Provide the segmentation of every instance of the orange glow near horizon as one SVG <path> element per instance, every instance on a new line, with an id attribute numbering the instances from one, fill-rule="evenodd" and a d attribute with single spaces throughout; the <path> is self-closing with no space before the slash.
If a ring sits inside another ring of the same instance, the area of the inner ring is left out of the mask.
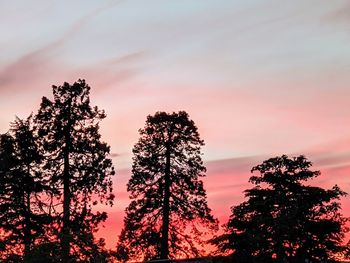
<path id="1" fill-rule="evenodd" d="M 220 225 L 226 223 L 231 213 L 230 208 L 244 201 L 244 195 L 243 191 L 252 187 L 248 180 L 251 175 L 250 170 L 253 166 L 258 164 L 269 157 L 254 157 L 250 158 L 246 158 L 206 162 L 207 171 L 207 175 L 204 179 L 204 186 L 207 192 L 208 203 L 214 216 L 218 218 Z M 124 210 L 129 203 L 128 193 L 126 191 L 126 183 L 131 174 L 131 170 L 121 170 L 115 178 L 115 188 L 116 200 L 113 208 L 108 208 L 108 218 L 106 223 L 100 229 L 97 236 L 105 238 L 107 247 L 111 249 L 115 248 L 117 243 L 118 237 L 123 226 Z M 306 183 L 326 188 L 330 188 L 336 184 L 344 191 L 350 193 L 350 163 L 334 165 L 330 164 L 324 165 L 316 165 L 322 161 L 316 161 L 312 168 L 314 170 L 321 170 L 321 175 L 313 180 Z M 342 209 L 342 214 L 346 217 L 350 217 L 350 201 L 348 197 L 345 197 L 340 200 Z M 350 236 L 347 235 L 345 242 L 347 242 Z"/>
<path id="2" fill-rule="evenodd" d="M 0 133 L 6 133 L 15 117 L 25 118 L 31 113 L 36 114 L 43 96 L 52 98 L 52 86 L 84 79 L 91 88 L 91 105 L 106 111 L 107 116 L 100 124 L 102 139 L 109 144 L 116 172 L 114 184 L 115 203 L 113 207 L 100 206 L 96 209 L 108 212 L 108 218 L 96 236 L 105 238 L 108 248 L 114 249 L 123 226 L 124 210 L 130 202 L 125 186 L 131 176 L 132 148 L 139 138 L 138 130 L 144 126 L 147 115 L 160 111 L 170 112 L 184 110 L 195 123 L 204 142 L 203 159 L 207 168 L 207 176 L 203 179 L 209 206 L 222 225 L 226 223 L 231 212 L 230 207 L 244 201 L 243 191 L 252 186 L 248 181 L 251 168 L 269 158 L 285 154 L 289 156 L 305 155 L 322 174 L 310 183 L 329 188 L 336 184 L 344 191 L 350 193 L 350 86 L 350 47 L 349 42 L 350 0 L 324 1 L 231 0 L 215 1 L 206 0 L 166 1 L 159 0 L 145 1 L 66 1 L 24 1 L 2 1 L 0 11 L 1 22 L 0 99 Z M 350 216 L 350 196 L 341 199 L 344 217 Z"/>

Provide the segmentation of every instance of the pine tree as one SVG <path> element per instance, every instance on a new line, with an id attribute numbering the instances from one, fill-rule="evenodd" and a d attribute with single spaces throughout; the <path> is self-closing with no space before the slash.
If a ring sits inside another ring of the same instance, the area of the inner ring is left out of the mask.
<path id="1" fill-rule="evenodd" d="M 51 182 L 59 191 L 54 200 L 57 218 L 56 222 L 61 251 L 61 261 L 65 263 L 81 260 L 90 260 L 92 254 L 99 252 L 98 245 L 103 243 L 94 240 L 94 234 L 97 230 L 100 223 L 106 220 L 108 214 L 99 211 L 95 212 L 92 207 L 99 203 L 113 205 L 112 180 L 114 173 L 112 162 L 108 157 L 110 149 L 108 145 L 102 141 L 99 131 L 99 122 L 106 117 L 104 111 L 90 105 L 90 88 L 83 80 L 79 80 L 73 84 L 65 83 L 61 86 L 53 86 L 53 100 L 43 97 L 39 111 L 36 117 L 36 121 L 46 160 L 45 171 L 49 174 Z"/>
<path id="2" fill-rule="evenodd" d="M 181 112 L 169 114 L 164 112 L 158 112 L 153 116 L 148 116 L 145 127 L 139 130 L 140 138 L 133 150 L 134 155 L 133 159 L 132 176 L 127 186 L 132 200 L 126 210 L 125 225 L 121 233 L 117 250 L 119 259 L 126 260 L 130 258 L 138 258 L 142 254 L 144 259 L 157 258 L 165 258 L 179 256 L 198 256 L 201 252 L 196 244 L 201 242 L 201 233 L 216 230 L 217 222 L 207 205 L 206 194 L 201 177 L 205 176 L 206 169 L 203 165 L 201 154 L 201 147 L 205 144 L 200 138 L 197 128 L 186 112 Z"/>
<path id="3" fill-rule="evenodd" d="M 1 165 L 0 172 L 1 179 L 0 208 L 0 215 L 1 227 L 5 237 L 3 241 L 6 249 L 3 257 L 17 257 L 19 259 L 23 258 L 24 262 L 30 262 L 31 256 L 31 252 L 35 242 L 43 238 L 45 227 L 48 223 L 50 218 L 45 212 L 42 201 L 40 197 L 48 188 L 45 184 L 42 173 L 40 171 L 40 165 L 42 158 L 36 140 L 36 136 L 33 127 L 32 118 L 31 116 L 25 120 L 17 118 L 11 125 L 11 129 L 8 134 L 1 135 L 0 150 L 0 161 Z"/>
<path id="4" fill-rule="evenodd" d="M 14 142 L 12 137 L 8 134 L 1 134 L 0 137 L 0 220 L 1 256 L 1 260 L 4 261 L 12 251 L 11 247 L 16 243 L 11 240 L 11 229 L 9 225 L 9 212 L 13 214 L 15 212 L 10 207 L 14 205 L 16 210 L 17 204 L 13 204 L 12 205 L 13 198 L 11 193 L 13 192 L 13 184 L 11 184 L 12 179 L 13 175 L 13 168 L 16 163 L 14 146 Z"/>

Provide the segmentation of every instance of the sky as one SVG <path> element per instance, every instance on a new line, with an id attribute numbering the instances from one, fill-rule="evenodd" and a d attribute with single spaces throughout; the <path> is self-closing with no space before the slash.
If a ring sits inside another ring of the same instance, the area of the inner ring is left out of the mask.
<path id="1" fill-rule="evenodd" d="M 0 0 L 0 133 L 5 133 L 16 116 L 23 118 L 38 110 L 42 96 L 51 96 L 51 86 L 83 79 L 91 86 L 91 102 L 107 112 L 107 117 L 101 124 L 102 139 L 109 143 L 117 174 L 114 180 L 114 190 L 117 198 L 114 208 L 105 208 L 110 217 L 98 235 L 105 238 L 109 247 L 114 247 L 121 227 L 125 208 L 129 203 L 126 184 L 131 175 L 132 149 L 138 138 L 138 130 L 144 126 L 147 115 L 160 111 L 171 112 L 185 110 L 195 122 L 204 141 L 203 158 L 208 169 L 205 181 L 209 205 L 221 223 L 225 223 L 230 213 L 230 207 L 244 201 L 243 190 L 249 188 L 250 169 L 268 158 L 284 154 L 292 156 L 304 154 L 323 174 L 312 183 L 328 188 L 336 184 L 350 194 L 350 2 L 346 0 L 295 0 L 291 1 L 269 0 L 140 0 L 100 1 L 84 0 L 60 1 L 34 0 L 30 1 Z M 350 196 L 342 200 L 343 214 L 350 217 Z"/>

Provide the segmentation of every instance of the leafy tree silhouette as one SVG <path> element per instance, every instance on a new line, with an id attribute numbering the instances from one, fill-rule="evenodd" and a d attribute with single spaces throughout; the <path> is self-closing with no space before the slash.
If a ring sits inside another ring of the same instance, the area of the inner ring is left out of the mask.
<path id="1" fill-rule="evenodd" d="M 258 171 L 260 175 L 251 177 L 250 182 L 256 185 L 244 193 L 248 200 L 232 208 L 232 214 L 226 226 L 226 232 L 222 235 L 213 239 L 212 243 L 216 244 L 221 252 L 232 253 L 233 261 L 238 262 L 324 262 L 331 260 L 338 262 L 334 257 L 335 254 L 343 252 L 345 248 L 342 244 L 343 235 L 348 231 L 345 227 L 346 219 L 339 213 L 340 205 L 337 200 L 346 194 L 336 186 L 328 190 L 303 183 L 321 174 L 319 171 L 309 170 L 312 164 L 303 156 L 291 158 L 284 156 L 268 159 L 261 164 L 253 167 L 252 172 Z"/>
<path id="2" fill-rule="evenodd" d="M 107 217 L 106 212 L 93 212 L 93 206 L 99 202 L 113 205 L 112 180 L 114 173 L 112 161 L 108 158 L 110 147 L 102 141 L 99 132 L 99 122 L 106 117 L 105 113 L 97 108 L 90 105 L 90 88 L 83 80 L 79 80 L 73 84 L 65 83 L 61 86 L 53 86 L 53 100 L 43 97 L 40 108 L 35 120 L 46 160 L 45 171 L 51 177 L 51 182 L 59 191 L 55 197 L 56 223 L 61 250 L 61 262 L 75 262 L 79 260 L 90 260 L 97 253 L 101 252 L 103 241 L 95 242 L 93 233 L 97 231 L 99 223 L 105 221 Z"/>
<path id="3" fill-rule="evenodd" d="M 126 209 L 125 224 L 120 236 L 117 248 L 117 257 L 122 260 L 127 260 L 131 258 L 139 258 L 142 254 L 144 259 L 159 258 L 165 259 L 169 257 L 199 255 L 200 251 L 196 245 L 196 241 L 200 243 L 202 231 L 208 230 L 212 231 L 217 229 L 217 222 L 207 205 L 206 194 L 200 177 L 203 177 L 206 170 L 201 159 L 201 147 L 204 143 L 200 138 L 197 128 L 186 112 L 181 112 L 169 114 L 164 112 L 158 112 L 153 116 L 148 116 L 145 127 L 139 130 L 140 138 L 133 149 L 134 156 L 132 170 L 132 176 L 128 183 L 128 189 L 132 201 Z"/>
<path id="4" fill-rule="evenodd" d="M 32 116 L 24 120 L 17 118 L 11 125 L 11 129 L 7 134 L 1 135 L 0 142 L 0 208 L 0 225 L 3 232 L 3 248 L 5 248 L 3 259 L 18 258 L 18 260 L 22 258 L 21 250 L 24 250 L 24 262 L 29 262 L 31 257 L 31 251 L 35 242 L 39 238 L 43 238 L 45 231 L 45 226 L 49 224 L 50 218 L 45 212 L 40 195 L 49 189 L 40 170 L 40 166 L 42 158 L 36 139 L 36 135 L 33 127 Z M 20 246 L 24 245 L 24 249 Z"/>

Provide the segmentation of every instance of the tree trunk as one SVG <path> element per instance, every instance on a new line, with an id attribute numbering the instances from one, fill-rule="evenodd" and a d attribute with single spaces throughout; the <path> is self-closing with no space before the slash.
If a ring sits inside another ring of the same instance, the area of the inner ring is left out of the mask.
<path id="1" fill-rule="evenodd" d="M 166 155 L 165 177 L 164 192 L 163 214 L 162 234 L 161 237 L 161 251 L 160 258 L 163 259 L 167 259 L 169 256 L 169 225 L 170 209 L 169 205 L 170 199 L 170 188 L 171 184 L 170 175 L 170 153 L 171 155 L 170 146 L 170 138 L 168 144 L 167 142 Z"/>
<path id="2" fill-rule="evenodd" d="M 30 220 L 31 209 L 30 204 L 31 206 L 30 199 L 30 190 L 28 184 L 30 180 L 28 180 L 25 184 L 25 189 L 24 196 L 25 194 L 24 201 L 25 211 L 25 215 L 24 240 L 24 262 L 29 262 L 30 260 L 31 245 L 32 241 L 31 226 L 31 218 Z M 28 164 L 27 169 L 27 178 L 31 177 L 30 176 L 30 167 Z"/>
<path id="3" fill-rule="evenodd" d="M 24 262 L 29 262 L 30 253 L 31 249 L 31 244 L 32 240 L 31 236 L 30 215 L 30 195 L 31 194 L 27 193 L 26 200 L 25 223 L 24 236 Z"/>
<path id="4" fill-rule="evenodd" d="M 68 118 L 67 125 L 65 128 L 65 134 L 64 161 L 63 184 L 64 189 L 63 198 L 63 225 L 61 233 L 61 239 L 62 259 L 62 263 L 66 263 L 70 262 L 70 241 L 71 237 L 70 224 L 70 203 L 71 199 L 70 186 L 70 174 L 69 159 L 71 139 L 70 136 L 71 125 L 70 114 L 70 103 L 69 101 Z"/>

